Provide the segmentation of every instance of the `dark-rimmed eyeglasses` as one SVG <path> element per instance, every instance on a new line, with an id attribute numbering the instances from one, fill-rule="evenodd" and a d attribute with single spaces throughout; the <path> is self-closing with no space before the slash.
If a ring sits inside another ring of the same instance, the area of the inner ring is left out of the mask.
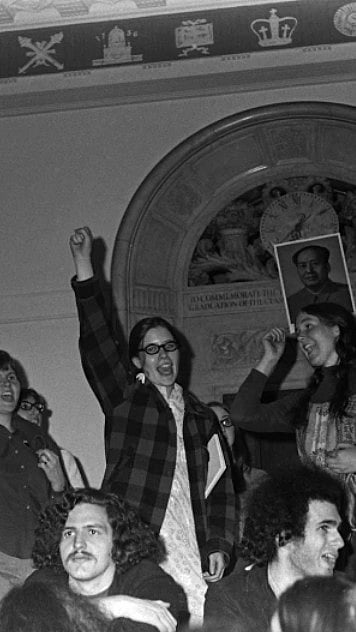
<path id="1" fill-rule="evenodd" d="M 164 343 L 159 345 L 159 344 L 152 343 L 143 348 L 140 348 L 139 351 L 142 351 L 149 355 L 154 355 L 158 354 L 161 348 L 163 348 L 165 352 L 172 352 L 178 349 L 179 345 L 176 341 L 172 340 L 171 340 Z"/>
<path id="2" fill-rule="evenodd" d="M 45 405 L 44 404 L 39 402 L 37 403 L 33 403 L 26 400 L 24 400 L 20 403 L 20 407 L 22 410 L 29 411 L 35 408 L 41 413 L 43 413 L 45 409 Z"/>
<path id="3" fill-rule="evenodd" d="M 233 423 L 230 416 L 226 416 L 219 420 L 220 425 L 224 428 L 231 427 L 233 426 Z"/>

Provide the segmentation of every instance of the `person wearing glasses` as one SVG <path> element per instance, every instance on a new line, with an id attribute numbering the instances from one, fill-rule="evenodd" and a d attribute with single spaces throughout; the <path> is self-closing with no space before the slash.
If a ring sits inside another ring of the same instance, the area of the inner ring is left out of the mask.
<path id="1" fill-rule="evenodd" d="M 236 527 L 236 544 L 240 543 L 242 537 L 246 512 L 246 507 L 252 492 L 262 482 L 268 478 L 267 471 L 251 466 L 251 457 L 244 437 L 240 428 L 234 426 L 229 409 L 226 404 L 218 401 L 210 401 L 207 405 L 213 410 L 218 420 L 223 435 L 227 443 L 230 452 L 234 486 L 235 492 L 238 497 Z"/>
<path id="2" fill-rule="evenodd" d="M 189 392 L 184 391 L 176 381 L 179 369 L 180 345 L 176 332 L 169 322 L 158 316 L 142 319 L 132 328 L 128 345 L 131 368 L 136 377 L 133 382 L 123 359 L 123 352 L 115 341 L 105 309 L 105 303 L 98 279 L 93 270 L 91 259 L 93 237 L 88 227 L 76 229 L 69 239 L 76 272 L 72 284 L 76 297 L 80 326 L 80 349 L 84 370 L 107 418 L 108 436 L 107 463 L 103 484 L 104 489 L 117 494 L 131 504 L 143 519 L 163 538 L 167 552 L 166 560 L 162 565 L 186 591 L 192 626 L 202 625 L 206 583 L 220 580 L 229 561 L 234 539 L 235 499 L 230 468 L 226 470 L 207 498 L 205 498 L 208 464 L 208 441 L 220 431 L 215 417 L 210 409 Z"/>
<path id="3" fill-rule="evenodd" d="M 39 427 L 45 434 L 45 444 L 41 446 L 45 451 L 44 455 L 49 468 L 55 469 L 58 467 L 56 451 L 53 447 L 51 438 L 44 427 L 43 418 L 46 411 L 46 404 L 44 399 L 34 388 L 25 388 L 21 390 L 19 405 L 17 411 L 17 423 L 15 417 L 15 424 L 19 424 L 19 417 Z M 85 487 L 88 483 L 82 474 L 78 466 L 76 459 L 71 452 L 64 448 L 60 447 L 60 466 L 63 470 L 69 484 L 72 488 L 80 488 Z M 43 434 L 38 436 L 38 440 L 43 443 Z"/>
<path id="4" fill-rule="evenodd" d="M 207 405 L 212 409 L 216 416 L 218 420 L 221 430 L 230 449 L 232 454 L 235 445 L 236 431 L 229 411 L 226 405 L 218 401 L 210 401 Z"/>
<path id="5" fill-rule="evenodd" d="M 31 388 L 23 388 L 21 390 L 19 403 L 18 410 L 18 414 L 24 419 L 31 422 L 39 427 L 42 427 L 42 422 L 43 414 L 45 411 L 46 406 L 44 400 L 37 391 Z"/>

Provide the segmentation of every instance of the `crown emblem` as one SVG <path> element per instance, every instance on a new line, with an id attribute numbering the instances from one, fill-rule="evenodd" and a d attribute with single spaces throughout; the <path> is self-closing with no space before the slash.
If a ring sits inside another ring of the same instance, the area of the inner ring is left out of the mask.
<path id="1" fill-rule="evenodd" d="M 288 17 L 279 18 L 277 14 L 277 9 L 270 9 L 270 15 L 269 19 L 255 19 L 250 25 L 251 30 L 258 36 L 258 44 L 263 47 L 270 47 L 290 44 L 292 41 L 292 36 L 298 22 L 296 18 L 288 16 Z"/>

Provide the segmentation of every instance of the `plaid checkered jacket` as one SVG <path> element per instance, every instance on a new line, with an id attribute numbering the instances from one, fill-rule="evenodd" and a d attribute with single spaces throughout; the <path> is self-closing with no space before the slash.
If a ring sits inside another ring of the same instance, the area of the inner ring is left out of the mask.
<path id="1" fill-rule="evenodd" d="M 171 490 L 176 458 L 176 424 L 170 408 L 157 389 L 150 383 L 142 384 L 138 382 L 132 385 L 128 383 L 127 371 L 113 337 L 109 320 L 106 315 L 105 301 L 97 277 L 83 281 L 71 280 L 75 292 L 80 324 L 80 349 L 84 370 L 106 416 L 109 430 L 106 471 L 104 476 L 103 487 L 126 499 L 158 533 L 162 524 Z M 207 554 L 220 550 L 230 556 L 234 538 L 235 513 L 235 498 L 230 468 L 227 469 L 206 500 L 205 497 L 208 461 L 207 443 L 214 433 L 218 432 L 218 425 L 212 411 L 187 391 L 184 395 L 185 406 L 184 427 L 184 441 L 189 475 L 191 496 L 197 539 L 201 554 L 203 568 L 206 568 Z"/>

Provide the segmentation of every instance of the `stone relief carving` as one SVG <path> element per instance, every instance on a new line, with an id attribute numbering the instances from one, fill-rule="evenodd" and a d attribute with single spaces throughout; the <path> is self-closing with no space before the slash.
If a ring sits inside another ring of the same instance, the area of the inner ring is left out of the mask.
<path id="1" fill-rule="evenodd" d="M 344 226 L 344 246 L 346 254 L 346 259 L 349 272 L 356 272 L 356 189 L 347 192 L 343 201 L 342 202 L 339 216 L 343 222 Z"/>
<path id="2" fill-rule="evenodd" d="M 258 360 L 261 354 L 262 338 L 266 330 L 246 330 L 241 332 L 227 332 L 215 334 L 212 340 L 211 347 L 211 365 L 212 369 L 220 370 L 229 369 L 238 365 L 242 365 L 253 366 Z"/>
<path id="3" fill-rule="evenodd" d="M 294 124 L 292 126 L 288 124 L 278 126 L 278 129 L 269 129 L 266 133 L 266 140 L 270 151 L 274 156 L 276 160 L 290 159 L 291 155 L 296 156 L 305 156 L 308 152 L 308 147 L 310 143 L 312 135 L 305 124 Z"/>
<path id="4" fill-rule="evenodd" d="M 337 214 L 347 262 L 350 271 L 356 271 L 356 185 L 322 177 L 316 176 L 293 177 L 268 182 L 245 193 L 232 201 L 219 211 L 203 232 L 195 248 L 189 268 L 188 277 L 188 285 L 192 287 L 221 283 L 248 282 L 278 279 L 278 273 L 273 254 L 266 249 L 261 241 L 260 226 L 262 215 L 272 202 L 294 192 L 306 192 L 325 199 Z"/>

